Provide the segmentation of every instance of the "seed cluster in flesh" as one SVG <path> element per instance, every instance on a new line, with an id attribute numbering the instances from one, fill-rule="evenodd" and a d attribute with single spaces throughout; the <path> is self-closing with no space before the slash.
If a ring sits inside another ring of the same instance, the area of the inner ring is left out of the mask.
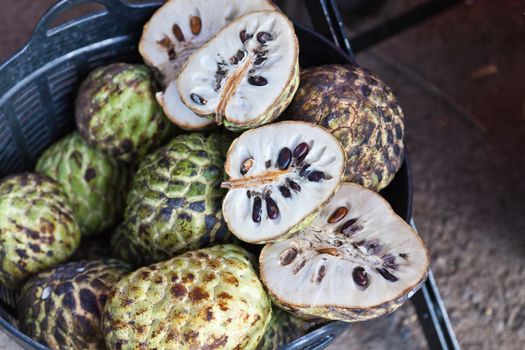
<path id="1" fill-rule="evenodd" d="M 337 140 L 320 127 L 298 122 L 284 122 L 262 127 L 245 133 L 234 142 L 229 151 L 225 168 L 230 179 L 222 183 L 222 187 L 230 189 L 223 203 L 223 211 L 231 231 L 242 240 L 255 243 L 284 238 L 307 224 L 315 214 L 331 196 L 338 186 L 344 161 L 344 156 Z"/>
<path id="2" fill-rule="evenodd" d="M 127 206 L 125 214 L 126 234 L 132 246 L 147 254 L 154 261 L 161 261 L 185 251 L 202 247 L 215 242 L 226 242 L 230 236 L 222 217 L 221 206 L 224 191 L 219 188 L 223 175 L 224 156 L 221 151 L 220 142 L 224 139 L 218 134 L 205 135 L 200 133 L 193 133 L 176 137 L 166 145 L 144 159 L 140 164 L 127 200 Z"/>
<path id="3" fill-rule="evenodd" d="M 343 183 L 331 202 L 320 213 L 311 226 L 285 241 L 267 245 L 260 255 L 261 277 L 275 302 L 287 310 L 303 317 L 320 317 L 350 321 L 366 320 L 386 314 L 395 310 L 417 290 L 425 279 L 429 264 L 428 253 L 424 244 L 414 231 L 400 218 L 394 214 L 388 203 L 377 194 L 356 184 Z M 320 290 L 324 292 L 322 298 L 317 297 Z"/>
<path id="4" fill-rule="evenodd" d="M 104 339 L 101 330 L 101 317 L 108 293 L 121 277 L 129 272 L 129 267 L 119 260 L 101 260 L 72 262 L 41 273 L 31 278 L 23 287 L 18 304 L 18 308 L 20 316 L 20 327 L 22 331 L 37 341 L 54 349 L 89 349 L 96 350 L 104 347 Z"/>
<path id="5" fill-rule="evenodd" d="M 87 144 L 78 133 L 74 132 L 54 144 L 44 152 L 37 162 L 36 171 L 49 176 L 59 182 L 67 195 L 76 220 L 83 235 L 88 235 L 101 233 L 115 226 L 122 217 L 127 192 L 129 171 L 123 164 L 99 151 L 91 148 Z"/>
<path id="6" fill-rule="evenodd" d="M 192 110 L 199 115 L 212 119 L 230 129 L 244 129 L 267 123 L 277 118 L 290 102 L 298 86 L 298 45 L 292 25 L 286 17 L 277 11 L 258 11 L 244 15 L 226 27 L 188 59 L 178 78 L 178 91 L 183 102 Z"/>
<path id="7" fill-rule="evenodd" d="M 344 175 L 344 181 L 354 182 L 376 191 L 380 190 L 388 185 L 402 164 L 404 155 L 404 116 L 396 98 L 388 86 L 367 69 L 344 65 L 327 65 L 304 69 L 301 73 L 301 85 L 286 113 L 287 118 L 315 123 L 326 128 L 341 141 L 347 157 L 347 163 Z"/>
<path id="8" fill-rule="evenodd" d="M 74 253 L 80 242 L 80 230 L 73 216 L 73 212 L 65 194 L 57 182 L 46 176 L 34 173 L 23 173 L 5 178 L 0 183 L 0 284 L 7 287 L 16 288 L 28 277 L 47 268 L 55 266 L 65 261 Z"/>
<path id="9" fill-rule="evenodd" d="M 170 260 L 139 269 L 121 280 L 109 295 L 104 314 L 104 332 L 106 336 L 106 344 L 109 349 L 133 349 L 143 347 L 165 349 L 255 349 L 265 332 L 271 317 L 271 304 L 251 263 L 251 256 L 241 248 L 233 245 L 222 245 L 186 253 Z"/>

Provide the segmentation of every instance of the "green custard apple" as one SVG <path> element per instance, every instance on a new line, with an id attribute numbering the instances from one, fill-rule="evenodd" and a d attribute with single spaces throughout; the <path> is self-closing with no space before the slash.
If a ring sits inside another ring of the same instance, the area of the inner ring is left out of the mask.
<path id="1" fill-rule="evenodd" d="M 10 288 L 18 288 L 31 275 L 64 262 L 74 253 L 80 242 L 80 230 L 74 218 L 73 211 L 61 186 L 55 181 L 44 175 L 33 173 L 22 173 L 15 175 L 9 176 L 0 181 L 0 284 Z"/>
<path id="2" fill-rule="evenodd" d="M 146 66 L 121 63 L 115 63 L 95 69 L 83 82 L 79 89 L 75 106 L 76 125 L 80 134 L 91 146 L 123 161 L 132 161 L 142 157 L 166 141 L 173 129 L 172 125 L 163 113 L 155 98 L 156 89 L 152 74 Z"/>
<path id="3" fill-rule="evenodd" d="M 262 340 L 258 345 L 257 350 L 276 350 L 304 335 L 312 323 L 300 319 L 274 306 L 272 313 L 272 317 L 267 330 Z"/>
<path id="4" fill-rule="evenodd" d="M 217 134 L 206 136 L 201 133 L 193 133 L 176 137 L 166 145 L 144 159 L 134 177 L 132 188 L 128 196 L 124 219 L 128 227 L 127 235 L 132 244 L 144 252 L 148 252 L 154 261 L 162 261 L 182 252 L 202 247 L 215 242 L 224 242 L 231 237 L 222 216 L 221 206 L 224 192 L 219 186 L 223 177 L 224 156 L 220 149 L 221 136 Z"/>
<path id="5" fill-rule="evenodd" d="M 272 310 L 271 303 L 252 265 L 252 256 L 241 248 L 234 245 L 220 245 L 185 253 L 170 260 L 142 268 L 128 275 L 118 282 L 108 296 L 103 317 L 103 330 L 108 349 L 175 349 L 179 350 L 200 349 L 255 349 L 262 338 L 270 321 Z"/>
<path id="6" fill-rule="evenodd" d="M 89 147 L 78 133 L 74 132 L 54 144 L 44 152 L 37 162 L 36 171 L 45 174 L 59 182 L 64 189 L 71 205 L 73 213 L 83 235 L 88 235 L 101 233 L 114 227 L 122 218 L 128 186 L 129 172 L 126 166 L 115 159 L 108 156 L 102 152 Z"/>
<path id="7" fill-rule="evenodd" d="M 104 338 L 100 327 L 102 314 L 108 293 L 115 284 L 125 275 L 129 272 L 129 266 L 117 260 L 108 259 L 102 260 L 71 262 L 40 273 L 27 281 L 22 290 L 18 305 L 20 324 L 20 329 L 26 334 L 39 342 L 48 346 L 53 349 L 62 349 L 95 350 L 104 348 Z"/>
<path id="8" fill-rule="evenodd" d="M 286 113 L 287 118 L 315 123 L 326 128 L 339 139 L 346 153 L 347 160 L 344 176 L 344 181 L 357 183 L 373 190 L 378 191 L 387 186 L 401 166 L 404 158 L 404 116 L 398 101 L 388 86 L 367 69 L 348 65 L 326 65 L 302 70 L 300 87 Z"/>
<path id="9" fill-rule="evenodd" d="M 112 232 L 110 240 L 110 253 L 113 258 L 126 262 L 135 267 L 140 267 L 154 263 L 148 253 L 143 251 L 128 238 L 126 223 L 122 223 Z"/>

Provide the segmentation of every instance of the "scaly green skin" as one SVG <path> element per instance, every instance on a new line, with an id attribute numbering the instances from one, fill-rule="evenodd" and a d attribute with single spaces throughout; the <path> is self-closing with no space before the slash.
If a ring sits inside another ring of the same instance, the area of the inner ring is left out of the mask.
<path id="1" fill-rule="evenodd" d="M 262 125 L 267 124 L 277 119 L 288 106 L 292 100 L 299 87 L 300 77 L 299 62 L 295 66 L 292 77 L 289 84 L 279 97 L 266 111 L 260 118 L 248 124 L 236 124 L 224 119 L 223 123 L 226 128 L 233 131 L 240 131 L 255 128 Z M 204 117 L 215 120 L 215 113 Z"/>
<path id="2" fill-rule="evenodd" d="M 31 275 L 64 262 L 74 253 L 80 242 L 80 230 L 73 216 L 72 210 L 62 189 L 58 183 L 46 176 L 34 173 L 24 173 L 4 178 L 0 183 L 0 284 L 10 288 L 18 288 Z"/>
<path id="3" fill-rule="evenodd" d="M 134 267 L 141 267 L 152 263 L 150 255 L 146 252 L 141 251 L 141 249 L 133 244 L 128 237 L 127 232 L 127 228 L 125 223 L 121 223 L 114 231 L 111 235 L 110 242 L 110 249 L 112 257 L 128 263 Z"/>
<path id="4" fill-rule="evenodd" d="M 75 108 L 76 125 L 83 138 L 92 146 L 114 157 L 127 162 L 139 159 L 162 144 L 170 135 L 173 129 L 172 125 L 163 113 L 155 98 L 155 90 L 154 81 L 151 73 L 145 66 L 116 63 L 95 69 L 81 85 L 78 93 Z"/>
<path id="5" fill-rule="evenodd" d="M 221 245 L 186 253 L 170 260 L 137 270 L 121 280 L 109 294 L 103 317 L 103 328 L 107 349 L 138 349 L 144 347 L 152 349 L 176 349 L 180 350 L 193 349 L 255 349 L 263 336 L 270 321 L 272 311 L 271 304 L 251 263 L 252 257 L 242 248 L 232 245 Z"/>
<path id="6" fill-rule="evenodd" d="M 219 188 L 223 177 L 224 154 L 220 151 L 221 138 L 217 133 L 207 137 L 199 132 L 175 137 L 170 143 L 150 155 L 141 162 L 133 181 L 132 189 L 128 196 L 125 219 L 128 229 L 127 233 L 131 243 L 144 252 L 148 252 L 153 261 L 161 261 L 188 250 L 199 248 L 215 242 L 224 242 L 231 237 L 222 217 L 221 204 L 225 191 Z"/>
<path id="7" fill-rule="evenodd" d="M 380 190 L 388 185 L 402 164 L 404 155 L 403 149 L 404 119 L 402 111 L 390 88 L 369 71 L 359 67 L 340 65 L 327 65 L 303 70 L 301 74 L 301 85 L 293 100 L 285 114 L 288 119 L 307 121 L 323 126 L 339 139 L 346 153 L 347 161 L 343 181 L 354 182 L 376 191 Z"/>
<path id="8" fill-rule="evenodd" d="M 276 350 L 283 346 L 304 335 L 310 326 L 310 323 L 295 317 L 276 307 L 274 307 L 272 311 L 272 317 L 267 330 L 262 340 L 258 345 L 257 350 Z"/>
<path id="9" fill-rule="evenodd" d="M 71 262 L 53 269 L 45 271 L 31 278 L 23 287 L 18 304 L 20 328 L 24 333 L 41 343 L 46 345 L 53 349 L 66 349 L 93 350 L 104 349 L 104 338 L 100 327 L 102 314 L 108 293 L 111 289 L 123 276 L 129 272 L 129 266 L 119 261 L 109 259 L 105 260 Z"/>
<path id="10" fill-rule="evenodd" d="M 75 218 L 83 235 L 89 235 L 101 233 L 115 226 L 122 218 L 128 186 L 129 171 L 123 164 L 99 151 L 89 147 L 79 134 L 74 132 L 54 144 L 45 151 L 39 159 L 36 166 L 36 171 L 45 174 L 59 182 L 67 194 Z"/>

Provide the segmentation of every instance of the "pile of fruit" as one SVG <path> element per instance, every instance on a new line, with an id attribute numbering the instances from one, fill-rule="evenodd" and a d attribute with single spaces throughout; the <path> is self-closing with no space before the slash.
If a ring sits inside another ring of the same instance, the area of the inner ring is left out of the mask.
<path id="1" fill-rule="evenodd" d="M 393 312 L 419 288 L 428 273 L 429 257 L 423 242 L 377 192 L 388 185 L 403 162 L 403 114 L 391 90 L 370 71 L 355 66 L 331 65 L 299 70 L 299 47 L 292 23 L 268 0 L 171 0 L 158 10 L 144 28 L 139 50 L 147 65 L 117 63 L 95 69 L 80 86 L 75 104 L 76 131 L 59 140 L 42 154 L 34 171 L 10 176 L 0 181 L 0 285 L 19 290 L 18 327 L 32 338 L 54 349 L 277 349 L 325 320 L 362 321 Z"/>

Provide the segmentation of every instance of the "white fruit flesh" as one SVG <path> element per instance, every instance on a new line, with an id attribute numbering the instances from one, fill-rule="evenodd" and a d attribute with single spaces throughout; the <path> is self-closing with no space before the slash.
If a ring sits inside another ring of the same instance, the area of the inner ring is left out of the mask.
<path id="1" fill-rule="evenodd" d="M 187 107 L 181 100 L 179 95 L 176 80 L 170 82 L 164 93 L 157 93 L 156 96 L 157 100 L 162 107 L 167 117 L 174 123 L 181 128 L 187 130 L 197 130 L 204 129 L 214 124 L 213 120 L 199 116 Z"/>
<path id="2" fill-rule="evenodd" d="M 320 213 L 311 227 L 298 233 L 290 239 L 265 246 L 260 256 L 261 270 L 261 277 L 267 288 L 280 303 L 299 309 L 303 308 L 336 307 L 351 309 L 372 309 L 412 295 L 426 276 L 429 264 L 428 252 L 422 240 L 403 220 L 394 213 L 388 203 L 378 194 L 355 184 L 343 183 L 331 201 Z M 363 268 L 367 275 L 367 287 L 360 286 L 354 279 L 353 275 L 356 268 Z M 340 207 L 348 208 L 348 212 L 345 217 L 336 223 L 328 223 L 328 218 Z M 352 219 L 357 219 L 354 225 L 359 229 L 346 235 L 341 233 L 341 226 Z M 376 269 L 386 269 L 396 280 L 388 280 Z M 286 253 L 293 252 L 293 248 L 298 254 L 293 258 L 285 259 Z M 377 242 L 376 247 L 371 249 L 367 242 Z M 389 261 L 390 265 L 385 265 L 385 260 Z"/>
<path id="3" fill-rule="evenodd" d="M 147 64 L 155 68 L 161 73 L 163 82 L 167 86 L 166 91 L 157 94 L 157 98 L 165 113 L 171 121 L 183 129 L 192 130 L 202 129 L 210 126 L 214 122 L 197 115 L 183 104 L 179 96 L 175 80 L 187 58 L 224 27 L 238 17 L 253 11 L 275 9 L 274 5 L 268 0 L 170 0 L 155 12 L 151 19 L 145 26 L 139 46 L 139 51 Z"/>
<path id="4" fill-rule="evenodd" d="M 225 167 L 225 171 L 230 178 L 224 187 L 230 188 L 223 203 L 223 214 L 230 229 L 241 240 L 253 243 L 261 243 L 286 237 L 289 231 L 318 209 L 332 196 L 339 185 L 344 162 L 344 156 L 339 142 L 323 128 L 315 125 L 301 122 L 279 122 L 248 131 L 234 141 L 229 150 Z M 310 151 L 299 165 L 293 165 L 298 161 L 294 158 L 287 169 L 280 170 L 277 163 L 281 149 L 288 148 L 293 152 L 300 143 L 306 143 Z M 305 164 L 310 164 L 307 174 L 317 171 L 324 174 L 324 179 L 317 181 L 308 180 L 308 176 L 299 175 Z M 270 218 L 265 193 L 273 199 L 279 212 L 276 218 Z M 254 221 L 253 214 L 256 197 L 261 198 L 260 222 Z M 253 159 L 253 165 L 244 175 L 240 172 L 242 165 L 247 159 Z M 290 193 L 290 197 L 285 197 L 280 190 L 281 185 L 287 187 Z M 300 186 L 299 192 L 289 186 L 290 179 Z"/>
<path id="5" fill-rule="evenodd" d="M 189 58 L 178 79 L 179 92 L 183 102 L 196 113 L 203 116 L 213 116 L 219 123 L 224 119 L 233 124 L 250 124 L 266 115 L 278 102 L 281 96 L 293 79 L 298 59 L 298 45 L 292 23 L 279 11 L 260 11 L 247 14 L 235 21 L 219 33 Z M 269 34 L 269 40 L 258 40 L 264 33 Z M 243 42 L 240 37 L 244 32 L 250 37 Z M 253 83 L 253 79 L 264 79 L 264 83 Z M 237 62 L 231 62 L 236 55 L 242 58 Z M 255 63 L 260 59 L 263 63 Z"/>

